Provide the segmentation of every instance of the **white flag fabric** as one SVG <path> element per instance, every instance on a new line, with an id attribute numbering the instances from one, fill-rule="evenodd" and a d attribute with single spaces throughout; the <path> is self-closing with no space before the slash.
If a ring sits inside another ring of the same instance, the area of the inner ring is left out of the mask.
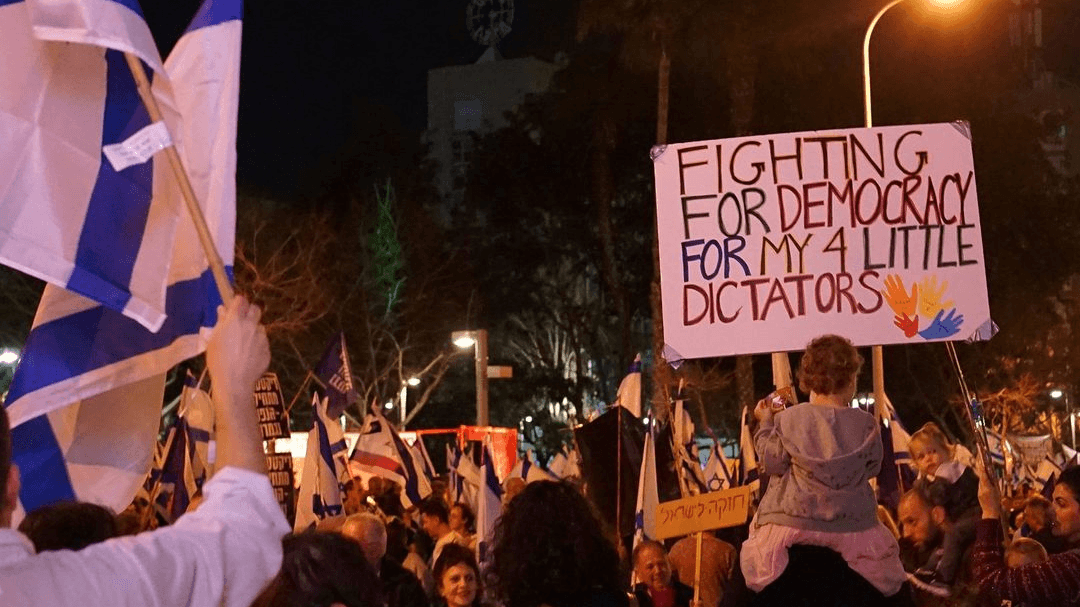
<path id="1" fill-rule="evenodd" d="M 521 478 L 527 483 L 539 481 L 555 481 L 559 479 L 541 468 L 534 460 L 533 452 L 530 449 L 523 458 L 519 458 L 512 469 L 509 476 Z"/>
<path id="2" fill-rule="evenodd" d="M 480 468 L 483 481 L 479 491 L 476 523 L 477 539 L 476 543 L 477 559 L 479 563 L 487 563 L 490 557 L 490 549 L 493 544 L 495 524 L 501 512 L 502 502 L 502 488 L 496 473 L 489 437 L 484 440 L 482 463 Z"/>
<path id="3" fill-rule="evenodd" d="M 741 421 L 740 438 L 740 485 L 750 485 L 755 494 L 759 493 L 760 483 L 760 475 L 753 440 L 749 425 L 752 410 L 748 407 L 744 407 Z"/>
<path id="4" fill-rule="evenodd" d="M 155 332 L 167 318 L 168 282 L 179 218 L 184 211 L 165 162 L 149 158 L 171 140 L 182 147 L 190 135 L 214 135 L 220 119 L 235 126 L 235 107 L 205 97 L 206 90 L 171 90 L 184 66 L 163 64 L 135 0 L 1 0 L 0 5 L 0 50 L 6 58 L 0 68 L 0 243 L 1 262 L 124 314 Z M 129 73 L 123 52 L 135 53 L 151 70 L 154 93 L 164 114 L 164 123 L 152 126 Z M 190 140 L 209 147 L 197 155 L 208 156 L 233 142 L 196 137 Z M 208 3 L 201 15 L 207 23 L 230 9 Z M 191 93 L 197 94 L 198 114 L 189 116 Z M 231 178 L 214 183 L 215 188 L 233 188 Z M 202 167 L 189 156 L 186 165 L 194 170 Z M 174 56 L 191 56 L 190 49 L 180 49 Z M 192 126 L 181 126 L 181 113 Z M 223 53 L 216 59 L 231 59 Z"/>
<path id="5" fill-rule="evenodd" d="M 639 353 L 619 386 L 617 393 L 617 399 L 618 403 L 635 416 L 641 419 L 641 357 Z"/>
<path id="6" fill-rule="evenodd" d="M 569 454 L 565 454 L 558 452 L 552 459 L 548 467 L 551 473 L 560 479 L 581 478 L 579 462 L 579 455 L 576 449 L 572 449 Z"/>
<path id="7" fill-rule="evenodd" d="M 655 449 L 652 433 L 646 433 L 638 484 L 637 498 L 635 510 L 635 525 L 633 543 L 634 548 L 644 539 L 656 539 L 656 511 L 659 503 L 658 494 Z"/>
<path id="8" fill-rule="evenodd" d="M 7 57 L 0 65 L 0 112 L 0 153 L 11 161 L 0 162 L 0 230 L 7 230 L 4 247 L 21 224 L 65 243 L 63 220 L 80 214 L 54 197 L 88 169 L 66 165 L 89 154 L 93 174 L 108 172 L 112 165 L 101 157 L 103 144 L 125 141 L 149 124 L 121 50 L 135 51 L 153 70 L 154 89 L 205 216 L 212 237 L 226 265 L 231 265 L 235 230 L 235 142 L 242 6 L 241 0 L 206 0 L 162 68 L 134 1 L 96 0 L 0 0 L 0 47 Z M 61 500 L 88 499 L 122 511 L 149 470 L 163 391 L 164 375 L 174 364 L 203 352 L 221 302 L 191 220 L 185 217 L 175 180 L 163 170 L 166 163 L 154 158 L 120 171 L 110 183 L 95 181 L 105 192 L 91 203 L 136 224 L 85 231 L 99 244 L 116 244 L 115 250 L 96 252 L 97 257 L 131 261 L 133 285 L 141 269 L 152 267 L 165 286 L 159 323 L 132 320 L 135 298 L 128 299 L 121 314 L 114 302 L 104 305 L 48 283 L 5 404 L 13 427 L 13 457 L 23 472 L 22 506 L 29 509 Z M 21 78 L 25 91 L 35 90 L 44 95 L 30 108 L 31 96 L 10 97 L 10 83 Z M 84 146 L 53 153 L 59 135 L 87 138 Z M 52 219 L 9 206 L 29 197 L 38 209 L 49 209 Z M 141 217 L 120 203 L 121 197 L 139 194 L 144 208 Z M 35 171 L 52 188 L 46 197 L 34 188 Z M 138 248 L 125 248 L 129 235 L 142 239 Z M 160 324 L 157 332 L 148 331 L 144 324 Z"/>
<path id="9" fill-rule="evenodd" d="M 308 434 L 307 449 L 298 494 L 294 531 L 303 531 L 326 517 L 340 515 L 343 511 L 341 485 L 348 477 L 347 448 L 340 424 L 327 416 L 328 399 L 319 399 L 317 395 L 313 399 L 313 427 Z"/>
<path id="10" fill-rule="evenodd" d="M 373 407 L 364 420 L 363 427 L 355 445 L 350 459 L 363 472 L 392 480 L 402 487 L 402 504 L 407 508 L 418 504 L 431 493 L 430 483 L 423 471 L 423 464 L 417 456 L 399 436 L 396 429 L 379 411 L 377 407 Z"/>

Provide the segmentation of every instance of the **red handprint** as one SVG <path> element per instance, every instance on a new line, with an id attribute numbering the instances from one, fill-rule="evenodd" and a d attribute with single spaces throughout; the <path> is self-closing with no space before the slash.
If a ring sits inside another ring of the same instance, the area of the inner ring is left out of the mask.
<path id="1" fill-rule="evenodd" d="M 910 317 L 906 314 L 895 316 L 894 325 L 903 331 L 904 335 L 909 338 L 915 336 L 918 332 L 918 325 L 919 323 L 918 316 Z"/>

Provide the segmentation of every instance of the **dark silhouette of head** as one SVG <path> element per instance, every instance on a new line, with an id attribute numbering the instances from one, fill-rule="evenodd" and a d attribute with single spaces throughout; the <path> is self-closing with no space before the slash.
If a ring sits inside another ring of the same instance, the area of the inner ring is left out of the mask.
<path id="1" fill-rule="evenodd" d="M 108 509 L 99 505 L 85 502 L 60 502 L 38 508 L 27 515 L 17 529 L 29 538 L 38 552 L 68 549 L 79 550 L 89 545 L 101 542 L 119 535 L 116 516 Z"/>
<path id="2" fill-rule="evenodd" d="M 328 607 L 339 604 L 348 607 L 376 607 L 383 604 L 381 584 L 376 573 L 368 563 L 359 544 L 337 533 L 312 531 L 297 534 L 289 534 L 283 540 L 283 557 L 281 569 L 252 604 L 252 607 L 290 607 L 302 605 L 308 607 Z"/>
<path id="3" fill-rule="evenodd" d="M 567 482 L 538 481 L 529 484 L 506 508 L 496 525 L 492 561 L 485 580 L 497 600 L 508 607 L 534 607 L 544 604 L 554 607 L 567 607 L 580 604 L 583 598 L 595 592 L 620 592 L 619 558 L 615 547 L 604 533 L 599 520 L 584 497 Z"/>

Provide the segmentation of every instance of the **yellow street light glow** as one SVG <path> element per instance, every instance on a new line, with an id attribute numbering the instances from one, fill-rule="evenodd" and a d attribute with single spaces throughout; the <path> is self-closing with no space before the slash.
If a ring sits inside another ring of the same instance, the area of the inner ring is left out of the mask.
<path id="1" fill-rule="evenodd" d="M 417 377 L 411 377 L 405 382 L 410 386 L 416 386 L 420 384 L 421 380 Z"/>
<path id="2" fill-rule="evenodd" d="M 454 339 L 453 343 L 458 347 L 462 349 L 467 349 L 473 346 L 476 342 L 474 338 L 470 336 L 464 335 Z"/>

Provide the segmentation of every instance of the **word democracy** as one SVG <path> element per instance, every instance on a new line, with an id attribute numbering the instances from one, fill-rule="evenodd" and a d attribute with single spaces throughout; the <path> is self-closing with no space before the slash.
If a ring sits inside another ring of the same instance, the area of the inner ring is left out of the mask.
<path id="1" fill-rule="evenodd" d="M 928 152 L 918 145 L 923 131 L 911 128 L 887 143 L 885 133 L 878 132 L 870 141 L 862 141 L 858 135 L 803 137 L 783 140 L 788 149 L 780 150 L 776 138 L 767 138 L 767 143 L 754 139 L 741 142 L 728 151 L 722 144 L 688 146 L 677 151 L 684 238 L 691 239 L 695 231 L 716 226 L 724 235 L 753 234 L 757 227 L 767 233 L 801 228 L 807 230 L 845 225 L 853 227 L 875 224 L 894 225 L 969 225 L 967 203 L 972 196 L 973 171 L 947 173 L 936 178 L 922 173 L 930 161 Z M 771 198 L 776 208 L 765 207 Z"/>

